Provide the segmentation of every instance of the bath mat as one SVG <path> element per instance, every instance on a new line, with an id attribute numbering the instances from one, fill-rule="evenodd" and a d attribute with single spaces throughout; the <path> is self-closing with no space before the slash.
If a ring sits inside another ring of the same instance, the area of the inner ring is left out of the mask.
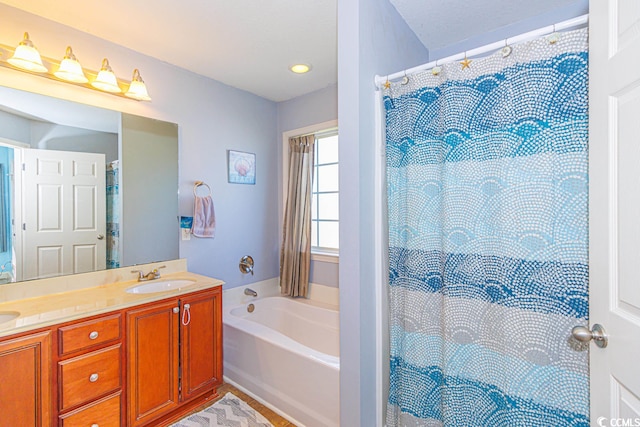
<path id="1" fill-rule="evenodd" d="M 169 427 L 273 427 L 273 425 L 263 416 L 229 391 L 224 397 L 205 409 L 195 414 L 189 416 Z"/>

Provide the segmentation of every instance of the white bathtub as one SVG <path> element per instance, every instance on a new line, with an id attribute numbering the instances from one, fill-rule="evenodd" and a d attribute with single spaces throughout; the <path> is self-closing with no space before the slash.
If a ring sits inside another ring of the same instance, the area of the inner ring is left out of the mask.
<path id="1" fill-rule="evenodd" d="M 339 426 L 339 326 L 338 311 L 307 301 L 278 296 L 252 300 L 255 308 L 251 314 L 247 309 L 249 303 L 224 308 L 223 316 L 224 330 L 224 373 L 227 380 L 274 409 L 299 426 L 314 427 Z"/>

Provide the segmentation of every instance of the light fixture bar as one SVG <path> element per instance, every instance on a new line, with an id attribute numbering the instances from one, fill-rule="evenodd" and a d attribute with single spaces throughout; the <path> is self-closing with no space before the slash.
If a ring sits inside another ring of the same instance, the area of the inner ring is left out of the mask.
<path id="1" fill-rule="evenodd" d="M 8 59 L 12 57 L 15 51 L 15 48 L 4 44 L 0 44 L 0 67 L 2 67 L 64 83 L 89 89 L 102 93 L 129 99 L 133 99 L 139 101 L 150 101 L 151 97 L 138 97 L 126 96 L 125 93 L 129 93 L 129 88 L 133 82 L 116 77 L 117 84 L 121 90 L 120 92 L 110 92 L 96 88 L 90 84 L 98 78 L 99 71 L 82 68 L 84 74 L 87 78 L 88 82 L 74 82 L 64 79 L 56 77 L 54 73 L 60 69 L 61 61 L 40 55 L 44 67 L 46 68 L 46 72 L 39 72 L 31 71 L 15 67 L 8 62 Z"/>

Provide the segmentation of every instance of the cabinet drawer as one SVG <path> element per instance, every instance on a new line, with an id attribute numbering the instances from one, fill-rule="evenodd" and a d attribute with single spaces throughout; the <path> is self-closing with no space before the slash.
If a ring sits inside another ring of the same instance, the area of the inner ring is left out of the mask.
<path id="1" fill-rule="evenodd" d="M 63 361 L 58 363 L 59 381 L 59 407 L 63 410 L 85 403 L 113 391 L 120 389 L 121 385 L 121 368 L 120 364 L 121 344 Z"/>
<path id="2" fill-rule="evenodd" d="M 60 354 L 62 355 L 89 348 L 101 344 L 120 339 L 120 327 L 121 317 L 119 313 L 114 315 L 100 318 L 59 328 L 59 334 Z"/>
<path id="3" fill-rule="evenodd" d="M 109 396 L 96 402 L 72 412 L 61 416 L 59 425 L 62 427 L 87 427 L 91 426 L 106 427 L 120 427 L 121 411 L 121 396 L 119 392 L 117 395 Z"/>

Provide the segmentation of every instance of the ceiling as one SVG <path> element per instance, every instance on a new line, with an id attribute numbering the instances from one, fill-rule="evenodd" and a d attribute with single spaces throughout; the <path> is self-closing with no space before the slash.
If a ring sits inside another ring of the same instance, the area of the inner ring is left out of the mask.
<path id="1" fill-rule="evenodd" d="M 336 0 L 147 0 L 111 0 L 107 3 L 71 0 L 1 0 L 6 4 L 74 28 L 169 63 L 276 102 L 283 101 L 330 86 L 337 82 L 337 49 Z M 427 48 L 436 49 L 576 1 L 572 0 L 389 0 Z M 300 62 L 310 64 L 313 71 L 302 76 L 288 71 L 289 66 Z"/>
<path id="2" fill-rule="evenodd" d="M 571 4 L 576 4 L 577 0 L 436 0 L 389 0 L 419 39 L 430 51 L 461 42 L 467 39 L 544 13 Z"/>

